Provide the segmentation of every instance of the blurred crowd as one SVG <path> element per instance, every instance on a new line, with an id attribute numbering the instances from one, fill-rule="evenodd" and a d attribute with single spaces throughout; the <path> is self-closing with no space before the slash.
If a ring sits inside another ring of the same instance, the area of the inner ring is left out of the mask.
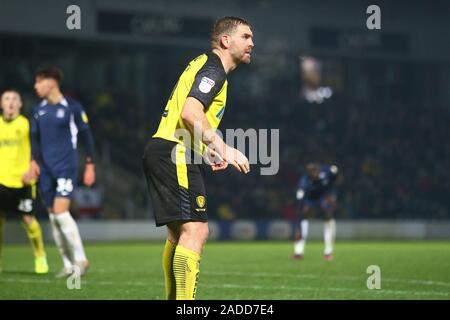
<path id="1" fill-rule="evenodd" d="M 377 104 L 336 96 L 320 104 L 312 104 L 302 100 L 283 99 L 276 95 L 253 98 L 238 95 L 229 101 L 221 128 L 266 129 L 280 129 L 280 169 L 277 175 L 261 177 L 258 164 L 254 166 L 251 172 L 247 177 L 231 170 L 213 174 L 206 168 L 209 215 L 214 218 L 230 220 L 240 218 L 270 219 L 274 218 L 295 219 L 298 207 L 295 197 L 297 181 L 304 172 L 304 166 L 311 161 L 337 165 L 341 171 L 338 181 L 339 206 L 337 216 L 341 218 L 357 219 L 361 218 L 394 219 L 439 219 L 450 218 L 450 174 L 448 162 L 450 154 L 449 128 L 450 110 L 445 107 L 417 105 L 399 100 Z M 135 175 L 141 176 L 141 156 L 146 143 L 158 124 L 162 109 L 159 105 L 143 108 L 130 97 L 100 94 L 89 111 L 95 125 L 94 130 L 101 147 L 109 145 L 110 159 Z M 146 189 L 135 191 L 141 201 L 147 201 Z"/>

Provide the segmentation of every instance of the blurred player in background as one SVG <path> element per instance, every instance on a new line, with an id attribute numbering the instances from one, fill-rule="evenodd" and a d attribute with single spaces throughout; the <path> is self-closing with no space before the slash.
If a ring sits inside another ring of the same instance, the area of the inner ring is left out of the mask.
<path id="1" fill-rule="evenodd" d="M 313 207 L 320 207 L 323 211 L 325 217 L 324 228 L 324 241 L 325 245 L 324 252 L 324 259 L 328 261 L 332 260 L 333 256 L 333 247 L 335 239 L 335 234 L 336 228 L 334 215 L 336 208 L 337 195 L 335 185 L 336 180 L 338 173 L 338 168 L 334 165 L 320 165 L 316 163 L 309 163 L 306 167 L 306 174 L 299 179 L 298 187 L 296 196 L 300 203 L 300 221 L 296 226 L 294 252 L 292 259 L 298 260 L 303 258 L 306 239 L 308 234 L 309 220 L 312 214 Z"/>
<path id="2" fill-rule="evenodd" d="M 63 277 L 68 275 L 73 271 L 73 266 L 77 266 L 83 275 L 89 266 L 77 225 L 69 211 L 72 195 L 77 179 L 77 139 L 82 138 L 86 153 L 83 184 L 90 186 L 95 183 L 94 148 L 93 139 L 87 117 L 80 103 L 68 97 L 63 96 L 60 90 L 60 86 L 63 76 L 61 70 L 55 67 L 47 67 L 37 70 L 34 87 L 38 96 L 44 99 L 33 108 L 33 118 L 31 122 L 31 135 L 33 160 L 32 165 L 33 174 L 39 175 L 39 191 L 48 210 L 55 241 L 63 260 L 64 268 L 56 277 Z"/>
<path id="3" fill-rule="evenodd" d="M 143 165 L 152 202 L 157 226 L 167 225 L 168 235 L 163 255 L 163 267 L 167 299 L 188 300 L 195 299 L 199 270 L 200 258 L 204 244 L 208 236 L 207 200 L 202 167 L 187 160 L 192 151 L 202 155 L 214 171 L 223 170 L 230 164 L 240 172 L 248 173 L 250 169 L 248 159 L 238 150 L 228 146 L 215 131 L 219 124 L 225 109 L 227 90 L 227 74 L 234 70 L 241 63 L 250 64 L 253 45 L 252 34 L 249 23 L 238 17 L 224 17 L 215 23 L 211 37 L 212 52 L 201 55 L 191 61 L 180 77 L 171 95 L 164 111 L 157 131 L 149 142 L 144 153 Z M 179 129 L 186 129 L 197 135 L 198 140 L 176 136 Z M 175 160 L 171 155 L 175 154 Z"/>
<path id="4" fill-rule="evenodd" d="M 22 103 L 20 95 L 16 90 L 6 90 L 1 96 L 1 104 L 2 114 L 0 117 L 0 272 L 2 268 L 1 255 L 3 240 L 3 229 L 5 221 L 5 213 L 11 212 L 20 214 L 23 222 L 24 227 L 30 240 L 35 258 L 35 272 L 40 274 L 48 272 L 48 268 L 40 224 L 34 216 L 34 201 L 36 197 L 36 190 L 35 181 L 36 177 L 32 175 L 30 168 L 31 155 L 30 138 L 30 129 L 28 120 L 20 114 Z"/>

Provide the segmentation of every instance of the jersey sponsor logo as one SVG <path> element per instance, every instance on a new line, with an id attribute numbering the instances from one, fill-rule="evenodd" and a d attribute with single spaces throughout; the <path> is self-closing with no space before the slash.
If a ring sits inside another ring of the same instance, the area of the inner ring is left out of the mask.
<path id="1" fill-rule="evenodd" d="M 87 124 L 88 123 L 88 119 L 87 115 L 83 110 L 81 114 L 81 115 L 83 122 Z"/>
<path id="2" fill-rule="evenodd" d="M 19 140 L 21 139 L 2 139 L 4 140 L 0 140 L 0 147 L 15 147 L 20 146 L 21 141 Z"/>
<path id="3" fill-rule="evenodd" d="M 216 115 L 216 119 L 217 118 L 221 119 L 224 113 L 225 107 L 224 105 Z"/>
<path id="4" fill-rule="evenodd" d="M 215 85 L 215 81 L 207 77 L 203 77 L 199 85 L 199 90 L 203 93 L 209 93 L 214 86 Z"/>
<path id="5" fill-rule="evenodd" d="M 57 118 L 64 118 L 65 114 L 65 110 L 63 109 L 58 109 L 56 115 Z"/>

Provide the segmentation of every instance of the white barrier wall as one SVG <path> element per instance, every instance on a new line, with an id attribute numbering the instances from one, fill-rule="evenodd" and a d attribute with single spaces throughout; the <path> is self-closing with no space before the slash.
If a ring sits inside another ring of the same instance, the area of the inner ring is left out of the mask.
<path id="1" fill-rule="evenodd" d="M 337 221 L 337 240 L 450 240 L 450 221 L 375 221 L 366 220 L 362 221 Z M 101 242 L 120 241 L 132 241 L 161 240 L 165 239 L 166 233 L 165 228 L 156 228 L 152 220 L 143 221 L 82 221 L 78 222 L 83 241 L 97 241 Z M 259 239 L 276 240 L 291 240 L 293 235 L 293 224 L 287 221 L 275 220 L 268 222 L 258 222 L 247 220 L 239 220 L 232 222 L 210 221 L 210 240 L 255 240 Z M 5 243 L 27 243 L 28 240 L 20 222 L 11 220 L 6 222 L 5 231 Z M 323 222 L 315 220 L 310 222 L 309 240 L 323 240 Z M 53 242 L 49 221 L 42 221 L 41 224 L 46 242 Z"/>

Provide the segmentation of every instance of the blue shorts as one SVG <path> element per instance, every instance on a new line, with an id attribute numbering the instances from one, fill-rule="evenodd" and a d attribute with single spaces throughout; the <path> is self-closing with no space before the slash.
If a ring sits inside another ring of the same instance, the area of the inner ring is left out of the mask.
<path id="1" fill-rule="evenodd" d="M 336 202 L 337 198 L 337 196 L 335 192 L 330 192 L 332 193 L 327 193 L 316 199 L 313 199 L 305 197 L 302 206 L 311 208 L 312 207 L 319 207 L 323 209 L 327 209 L 331 207 L 333 203 L 329 203 L 331 199 L 334 204 Z"/>
<path id="2" fill-rule="evenodd" d="M 72 198 L 73 191 L 77 181 L 77 169 L 75 168 L 70 169 L 54 170 L 50 171 L 46 169 L 41 166 L 41 172 L 38 185 L 40 194 L 47 209 L 53 207 L 53 202 L 55 197 L 63 197 Z"/>

